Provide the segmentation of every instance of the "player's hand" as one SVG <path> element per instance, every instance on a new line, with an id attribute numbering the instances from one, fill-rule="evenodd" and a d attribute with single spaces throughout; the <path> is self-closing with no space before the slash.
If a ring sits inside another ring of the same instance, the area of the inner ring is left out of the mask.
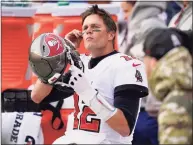
<path id="1" fill-rule="evenodd" d="M 83 100 L 87 101 L 92 100 L 92 99 L 97 93 L 97 91 L 92 88 L 87 78 L 82 70 L 78 68 L 74 65 L 71 65 L 71 76 L 68 83 L 60 82 L 56 82 L 56 84 L 58 84 L 64 87 L 64 86 L 68 87 L 73 88 L 76 93 L 81 97 L 82 97 Z"/>
<path id="2" fill-rule="evenodd" d="M 71 65 L 70 69 L 71 73 L 71 76 L 68 82 L 68 83 L 63 82 L 59 81 L 61 82 L 56 82 L 56 84 L 61 84 L 59 85 L 69 87 L 73 88 L 76 93 L 80 95 L 81 92 L 90 87 L 90 85 L 87 80 L 84 73 L 84 66 L 80 58 L 79 54 L 75 54 L 78 52 L 70 51 L 67 53 L 68 61 L 69 61 Z"/>
<path id="3" fill-rule="evenodd" d="M 90 84 L 88 82 L 86 76 L 85 78 L 84 70 L 84 66 L 82 62 L 79 57 L 76 56 L 71 53 L 69 55 L 68 53 L 68 58 L 71 64 L 70 70 L 71 72 L 71 76 L 68 82 L 67 83 L 63 81 L 58 81 L 54 84 L 56 84 L 60 85 L 64 87 L 64 86 L 68 87 L 73 88 L 76 93 L 80 95 L 81 93 L 85 91 L 85 90 L 90 88 Z"/>
<path id="4" fill-rule="evenodd" d="M 68 60 L 71 65 L 71 66 L 75 66 L 84 72 L 84 67 L 83 63 L 80 58 L 80 53 L 79 55 L 78 51 L 74 50 L 70 51 L 67 53 Z"/>
<path id="5" fill-rule="evenodd" d="M 62 87 L 66 86 L 65 87 L 73 88 L 76 93 L 83 99 L 86 104 L 89 104 L 90 100 L 94 99 L 93 98 L 97 93 L 97 91 L 92 88 L 90 83 L 84 73 L 84 66 L 81 60 L 77 62 L 81 63 L 78 66 L 82 66 L 81 65 L 83 66 L 80 68 L 77 67 L 76 62 L 81 58 L 77 57 L 72 57 L 74 56 L 70 54 L 69 56 L 68 54 L 68 59 L 70 60 L 71 64 L 70 71 L 71 69 L 71 76 L 68 82 L 68 83 L 63 82 L 59 81 L 54 84 L 61 85 Z"/>
<path id="6" fill-rule="evenodd" d="M 66 34 L 65 38 L 69 40 L 74 44 L 75 48 L 79 48 L 81 42 L 83 38 L 82 37 L 82 32 L 78 30 L 74 29 L 74 30 L 70 32 L 67 34 Z"/>

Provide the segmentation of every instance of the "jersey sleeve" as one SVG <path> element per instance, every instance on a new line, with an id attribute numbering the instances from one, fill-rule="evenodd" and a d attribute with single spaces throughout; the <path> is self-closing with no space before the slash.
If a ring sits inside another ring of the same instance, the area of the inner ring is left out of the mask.
<path id="1" fill-rule="evenodd" d="M 115 95 L 119 95 L 118 93 L 120 92 L 126 94 L 131 94 L 136 95 L 131 97 L 140 97 L 138 98 L 144 97 L 148 95 L 148 87 L 147 78 L 145 70 L 145 67 L 142 61 L 135 59 L 128 59 L 122 58 L 120 57 L 121 60 L 117 62 L 117 64 L 114 71 L 114 81 L 113 83 L 114 87 L 114 91 Z"/>

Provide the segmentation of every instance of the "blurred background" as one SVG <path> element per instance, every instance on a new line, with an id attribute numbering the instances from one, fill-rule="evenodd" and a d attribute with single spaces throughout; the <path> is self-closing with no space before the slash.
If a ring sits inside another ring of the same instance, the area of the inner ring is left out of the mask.
<path id="1" fill-rule="evenodd" d="M 54 33 L 63 37 L 70 31 L 74 29 L 78 29 L 81 30 L 81 19 L 80 14 L 85 11 L 88 7 L 94 4 L 98 4 L 100 8 L 104 9 L 110 13 L 117 24 L 118 30 L 116 38 L 115 48 L 121 52 L 130 55 L 138 57 L 146 62 L 147 74 L 151 76 L 151 72 L 156 65 L 152 65 L 155 59 L 157 64 L 161 59 L 156 58 L 157 54 L 161 55 L 163 58 L 171 49 L 178 47 L 186 47 L 189 53 L 184 57 L 188 59 L 192 48 L 190 43 L 192 39 L 192 2 L 186 1 L 160 1 L 162 2 L 128 1 L 119 2 L 114 0 L 108 1 L 70 1 L 66 0 L 50 1 L 41 0 L 37 1 L 29 0 L 1 0 L 2 11 L 1 12 L 1 30 L 2 34 L 1 67 L 2 72 L 1 77 L 2 113 L 19 112 L 38 112 L 43 111 L 38 108 L 37 104 L 33 103 L 30 98 L 30 92 L 37 78 L 32 72 L 28 63 L 28 53 L 31 42 L 39 35 L 47 32 Z M 159 120 L 160 105 L 161 107 L 163 105 L 164 99 L 159 99 L 159 95 L 155 94 L 154 87 L 150 87 L 150 95 L 143 99 L 139 117 L 135 130 L 133 144 L 147 144 L 151 145 L 168 143 L 172 143 L 176 144 L 181 143 L 188 143 L 192 141 L 192 137 L 189 137 L 189 133 L 193 132 L 185 130 L 179 130 L 183 133 L 177 133 L 179 138 L 186 138 L 183 140 L 178 140 L 175 133 L 169 133 L 168 136 L 175 136 L 170 140 L 164 139 L 163 134 L 159 128 L 163 129 L 165 126 L 158 127 L 162 120 Z M 73 111 L 73 100 L 65 101 L 67 107 L 62 109 L 66 110 L 63 120 L 66 124 L 67 120 L 67 116 Z M 51 144 L 53 141 L 64 133 L 65 129 L 64 129 L 51 137 L 44 136 L 44 143 Z M 82 42 L 80 48 L 78 48 L 80 53 L 87 53 Z M 157 28 L 164 29 L 164 32 L 160 31 L 153 32 L 156 34 L 160 34 L 158 37 L 154 36 L 152 30 L 156 30 Z M 187 69 L 185 75 L 188 76 L 190 75 L 189 79 L 192 80 L 191 74 L 191 70 Z M 50 119 L 42 121 L 42 125 L 45 127 Z M 191 57 L 187 61 L 190 65 L 192 70 L 192 62 Z M 191 128 L 191 123 L 187 120 L 186 125 Z M 155 50 L 156 55 L 149 54 L 149 51 L 153 52 Z M 189 109 L 187 114 L 191 114 L 193 108 Z M 159 40 L 167 36 L 168 36 L 168 40 Z M 175 43 L 172 36 L 172 34 L 176 36 Z M 144 46 L 149 48 L 148 53 L 145 49 Z M 191 115 L 187 118 L 192 121 L 192 117 Z M 191 88 L 191 82 L 188 88 L 185 92 Z M 170 44 L 170 41 L 172 44 L 166 46 L 162 44 Z M 160 45 L 159 49 L 152 49 L 157 47 Z M 192 103 L 192 99 L 189 98 L 189 102 Z M 151 43 L 153 45 L 143 45 Z M 163 51 L 163 47 L 168 49 Z M 169 121 L 171 124 L 176 122 Z M 178 45 L 175 45 L 177 40 Z M 176 28 L 174 30 L 169 28 Z"/>

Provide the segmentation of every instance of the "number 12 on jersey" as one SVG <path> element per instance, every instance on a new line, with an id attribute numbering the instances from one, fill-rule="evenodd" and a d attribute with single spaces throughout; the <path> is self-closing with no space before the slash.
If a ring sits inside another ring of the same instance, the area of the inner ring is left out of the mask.
<path id="1" fill-rule="evenodd" d="M 82 102 L 78 102 L 83 100 L 79 100 L 79 97 L 76 93 L 74 96 L 74 105 L 75 109 L 74 116 L 74 129 L 77 129 L 87 131 L 99 133 L 100 129 L 101 120 L 100 119 L 92 118 L 93 117 L 97 115 L 87 106 Z M 81 112 L 80 110 L 79 103 L 83 103 L 83 106 Z M 90 116 L 90 122 L 88 119 Z M 80 113 L 82 114 L 79 114 Z M 79 116 L 81 117 L 78 117 Z"/>

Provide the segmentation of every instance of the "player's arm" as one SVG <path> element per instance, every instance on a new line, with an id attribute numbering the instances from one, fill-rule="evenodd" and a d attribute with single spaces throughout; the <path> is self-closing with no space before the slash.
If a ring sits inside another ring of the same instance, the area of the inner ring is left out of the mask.
<path id="1" fill-rule="evenodd" d="M 148 95 L 147 81 L 145 73 L 145 69 L 143 64 L 142 62 L 138 60 L 134 61 L 135 60 L 129 60 L 122 58 L 121 62 L 122 65 L 118 66 L 115 71 L 115 75 L 113 76 L 114 80 L 114 85 L 113 83 L 114 89 L 114 107 L 117 108 L 117 112 L 112 117 L 107 120 L 108 125 L 123 136 L 127 136 L 132 132 L 135 125 L 136 120 L 137 116 L 140 106 L 140 98 Z"/>
<path id="2" fill-rule="evenodd" d="M 140 102 L 140 98 L 138 97 L 146 96 L 147 92 L 147 90 L 146 88 L 142 88 L 143 92 L 143 95 L 140 91 L 141 88 L 137 88 L 135 85 L 134 88 L 129 88 L 129 85 L 122 85 L 124 86 L 119 86 L 115 89 L 121 88 L 124 89 L 120 91 L 115 93 L 114 96 L 114 107 L 117 108 L 117 112 L 110 118 L 106 121 L 110 127 L 116 131 L 123 136 L 127 136 L 130 135 L 134 128 L 137 116 L 139 110 Z"/>
<path id="3" fill-rule="evenodd" d="M 117 111 L 111 118 L 106 121 L 106 122 L 108 125 L 122 136 L 125 137 L 125 136 L 129 136 L 131 132 L 129 126 L 128 128 L 128 124 L 126 119 L 122 111 L 123 110 L 117 109 Z"/>
<path id="4" fill-rule="evenodd" d="M 110 118 L 105 122 L 113 129 L 120 134 L 125 137 L 125 136 L 129 136 L 133 130 L 135 123 L 139 107 L 139 99 L 131 100 L 131 102 L 127 101 L 129 100 L 125 99 L 121 98 L 123 99 L 118 103 L 123 102 L 125 103 L 124 104 L 120 104 L 120 106 L 115 107 L 117 110 L 117 112 Z M 129 102 L 128 104 L 127 104 L 124 102 Z M 127 105 L 131 105 L 132 106 L 127 106 Z M 129 97 L 128 95 L 127 97 Z"/>
<path id="5" fill-rule="evenodd" d="M 35 103 L 46 102 L 48 103 L 60 100 L 60 99 L 64 99 L 68 97 L 73 95 L 74 94 L 74 90 L 72 88 L 66 87 L 62 87 L 59 85 L 54 84 L 53 86 L 51 85 L 46 84 L 42 82 L 42 81 L 38 79 L 36 82 L 34 87 L 31 93 L 31 97 L 32 99 Z M 61 81 L 65 82 L 69 81 L 70 75 L 71 77 L 70 71 L 66 73 L 64 77 L 63 75 L 58 81 L 59 81 L 63 80 Z"/>
<path id="6" fill-rule="evenodd" d="M 38 79 L 35 84 L 33 89 L 32 90 L 31 95 L 31 99 L 36 103 L 40 103 L 45 97 L 49 95 L 53 88 L 53 86 L 46 84 L 42 82 Z"/>

